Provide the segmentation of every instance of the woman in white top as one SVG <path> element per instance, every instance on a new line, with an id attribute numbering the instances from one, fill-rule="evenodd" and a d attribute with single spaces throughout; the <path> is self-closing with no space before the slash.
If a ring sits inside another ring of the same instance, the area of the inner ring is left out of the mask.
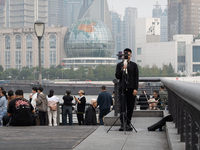
<path id="1" fill-rule="evenodd" d="M 57 105 L 59 101 L 59 98 L 55 96 L 54 95 L 54 90 L 50 90 L 49 93 L 48 97 L 47 95 L 48 103 L 48 112 L 49 126 L 52 126 L 52 118 L 53 120 L 53 126 L 57 126 Z"/>

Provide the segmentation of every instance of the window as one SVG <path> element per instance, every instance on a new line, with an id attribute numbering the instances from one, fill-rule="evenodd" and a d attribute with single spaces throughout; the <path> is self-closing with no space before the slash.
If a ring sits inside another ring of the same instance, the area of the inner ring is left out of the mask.
<path id="1" fill-rule="evenodd" d="M 177 57 L 177 61 L 178 59 L 177 66 L 178 64 L 177 69 L 179 71 L 183 71 L 181 72 L 185 71 L 186 61 L 186 43 L 184 42 L 178 42 L 178 46 Z"/>
<path id="2" fill-rule="evenodd" d="M 45 59 L 45 54 L 43 50 L 41 52 L 41 66 L 44 67 Z M 39 63 L 39 52 L 38 54 L 38 65 Z"/>
<path id="3" fill-rule="evenodd" d="M 56 49 L 56 38 L 55 34 L 51 34 L 50 37 L 49 43 L 50 49 Z"/>
<path id="4" fill-rule="evenodd" d="M 11 63 L 11 55 L 10 51 L 6 51 L 5 54 L 5 69 L 9 69 L 11 66 L 10 67 Z"/>
<path id="5" fill-rule="evenodd" d="M 21 69 L 21 51 L 16 51 L 15 54 L 15 68 L 20 69 Z"/>
<path id="6" fill-rule="evenodd" d="M 42 37 L 41 42 L 41 49 L 44 49 L 44 37 Z"/>
<path id="7" fill-rule="evenodd" d="M 10 45 L 11 47 L 11 40 L 9 35 L 6 35 L 5 38 L 5 49 L 7 49 L 7 50 L 11 48 Z"/>
<path id="8" fill-rule="evenodd" d="M 31 35 L 27 35 L 26 40 L 26 48 L 28 49 L 32 49 L 32 36 Z"/>
<path id="9" fill-rule="evenodd" d="M 137 55 L 141 55 L 141 48 L 137 48 Z"/>
<path id="10" fill-rule="evenodd" d="M 194 64 L 193 67 L 193 72 L 200 72 L 200 65 L 198 64 Z"/>
<path id="11" fill-rule="evenodd" d="M 193 62 L 200 62 L 200 46 L 193 46 Z"/>
<path id="12" fill-rule="evenodd" d="M 50 54 L 49 58 L 49 62 L 50 66 L 56 66 L 56 51 L 50 51 L 49 56 Z"/>
<path id="13" fill-rule="evenodd" d="M 16 35 L 15 40 L 15 48 L 17 49 L 21 49 L 21 36 L 20 35 Z"/>
<path id="14" fill-rule="evenodd" d="M 33 58 L 33 52 L 31 51 L 27 51 L 26 54 L 26 66 L 30 68 L 32 68 Z"/>

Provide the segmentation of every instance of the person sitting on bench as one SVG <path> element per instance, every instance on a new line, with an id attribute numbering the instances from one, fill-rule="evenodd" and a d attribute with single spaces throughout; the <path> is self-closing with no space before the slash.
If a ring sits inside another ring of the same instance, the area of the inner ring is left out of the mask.
<path id="1" fill-rule="evenodd" d="M 149 109 L 152 110 L 156 110 L 157 109 L 157 105 L 159 105 L 159 93 L 158 95 L 159 92 L 158 91 L 154 91 L 153 93 L 153 97 L 152 98 L 148 100 L 149 105 Z"/>

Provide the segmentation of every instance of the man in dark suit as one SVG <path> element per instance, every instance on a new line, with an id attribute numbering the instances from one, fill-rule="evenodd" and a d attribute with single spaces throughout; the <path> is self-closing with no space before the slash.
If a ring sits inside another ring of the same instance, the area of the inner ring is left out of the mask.
<path id="1" fill-rule="evenodd" d="M 138 84 L 139 78 L 138 68 L 137 64 L 129 60 L 131 59 L 132 53 L 131 49 L 126 48 L 123 52 L 128 54 L 127 64 L 125 60 L 124 61 L 117 64 L 115 77 L 118 79 L 119 79 L 119 93 L 120 107 L 120 111 L 121 115 L 120 118 L 121 122 L 121 126 L 119 130 L 122 131 L 124 130 L 123 126 L 123 121 L 122 112 L 125 112 L 127 115 L 126 126 L 126 130 L 128 131 L 132 131 L 132 129 L 130 125 L 134 106 L 135 106 L 135 101 L 137 93 L 138 88 Z M 122 90 L 122 88 L 122 77 L 124 77 L 124 86 Z M 122 91 L 123 89 L 124 91 L 124 96 L 122 100 Z"/>

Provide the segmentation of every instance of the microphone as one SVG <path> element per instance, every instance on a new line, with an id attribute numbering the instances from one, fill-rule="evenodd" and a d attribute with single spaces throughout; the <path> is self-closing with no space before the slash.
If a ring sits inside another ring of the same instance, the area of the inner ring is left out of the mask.
<path id="1" fill-rule="evenodd" d="M 127 59 L 124 59 L 124 64 L 127 68 Z M 125 73 L 128 74 L 127 69 L 128 68 L 124 69 Z"/>

